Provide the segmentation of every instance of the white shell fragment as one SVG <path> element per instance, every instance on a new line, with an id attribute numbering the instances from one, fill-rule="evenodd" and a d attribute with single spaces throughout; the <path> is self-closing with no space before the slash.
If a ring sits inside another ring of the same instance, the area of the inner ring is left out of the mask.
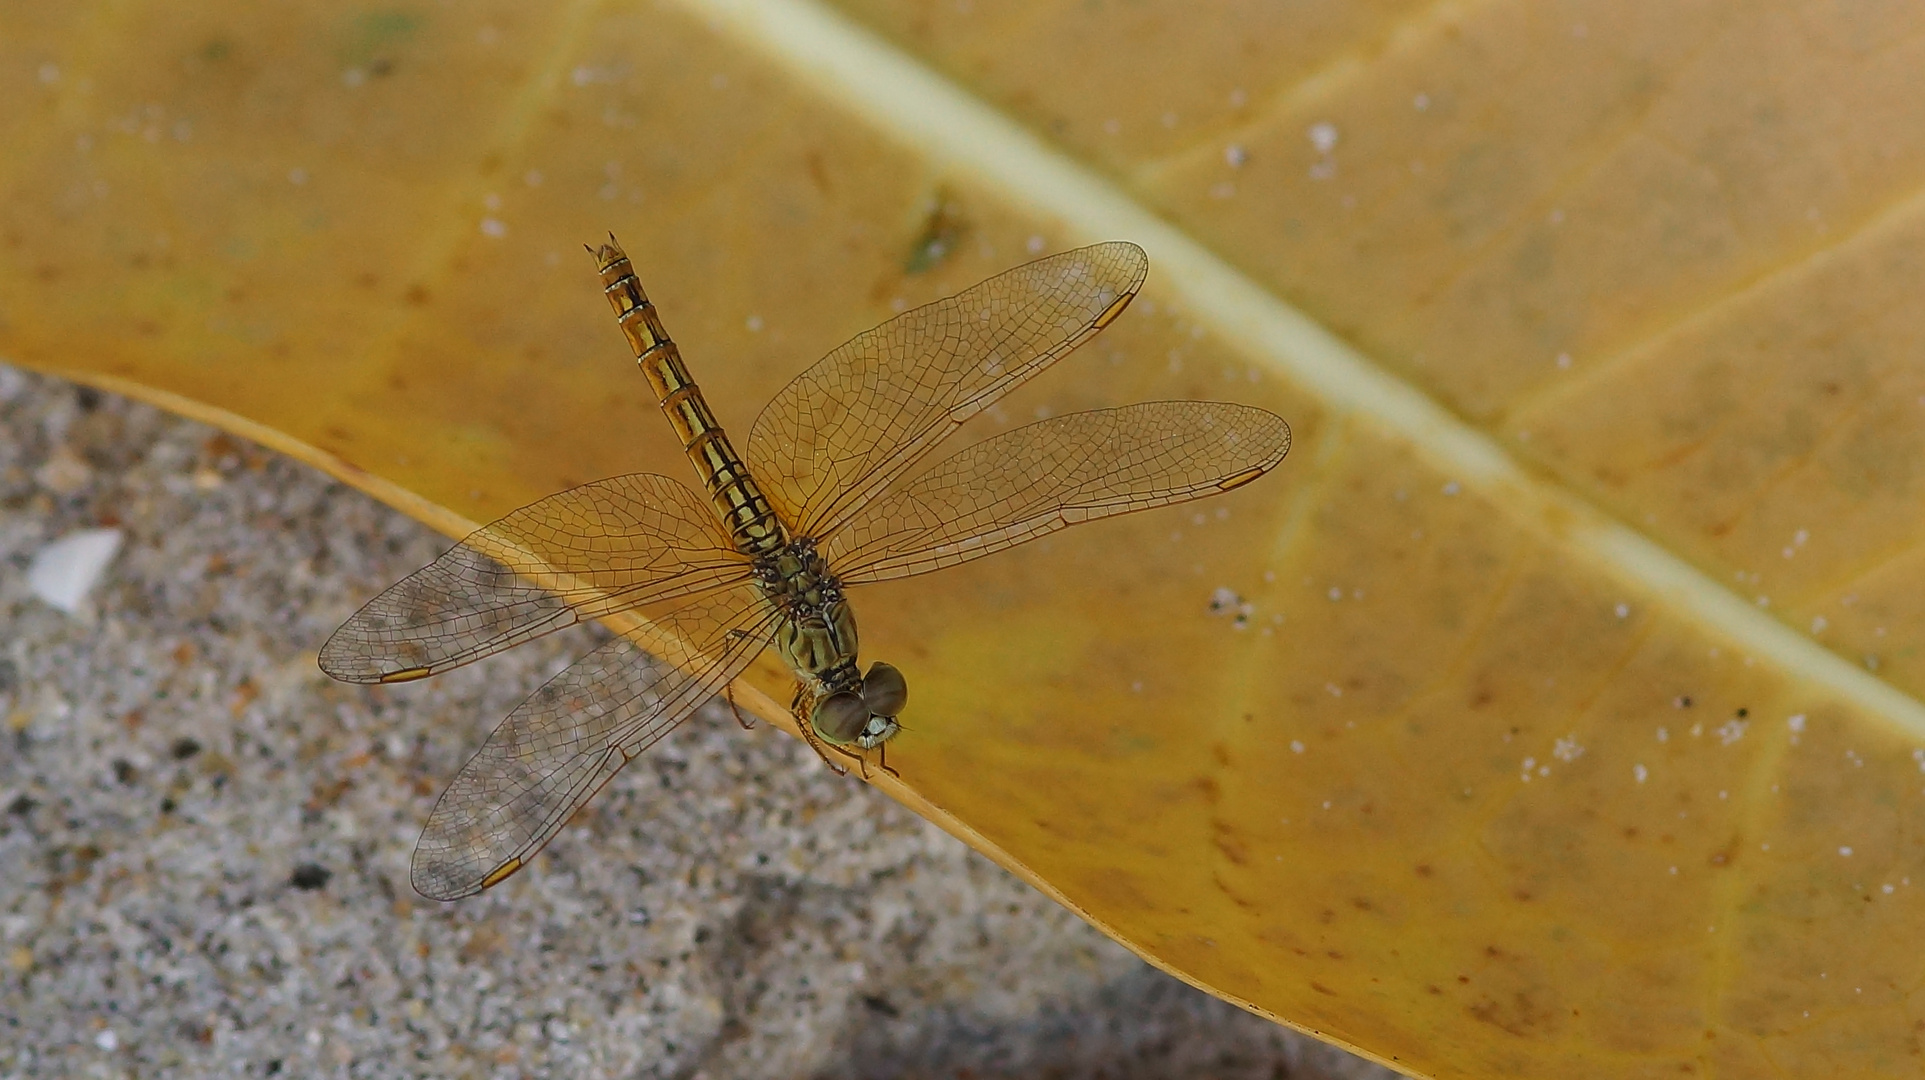
<path id="1" fill-rule="evenodd" d="M 123 541 L 123 532 L 118 529 L 88 529 L 70 533 L 40 549 L 35 555 L 27 570 L 27 583 L 33 594 L 50 605 L 70 614 L 76 611 L 86 595 L 93 587 L 118 551 Z"/>

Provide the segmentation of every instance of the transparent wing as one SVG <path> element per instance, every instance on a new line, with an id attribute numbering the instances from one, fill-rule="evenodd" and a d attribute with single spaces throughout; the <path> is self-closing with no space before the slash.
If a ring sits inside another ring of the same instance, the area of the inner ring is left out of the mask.
<path id="1" fill-rule="evenodd" d="M 1245 484 L 1281 462 L 1290 447 L 1291 431 L 1282 419 L 1262 409 L 1227 403 L 1164 401 L 1066 415 L 1012 430 L 967 448 L 868 505 L 822 547 L 830 567 L 848 585 L 909 576 L 973 560 L 1080 522 L 1205 497 Z"/>
<path id="2" fill-rule="evenodd" d="M 733 550 L 711 507 L 682 484 L 661 475 L 633 474 L 582 485 L 528 505 L 475 532 L 444 555 L 384 591 L 343 624 L 323 646 L 318 660 L 323 671 L 336 679 L 360 683 L 407 681 L 452 668 L 588 618 L 714 590 L 748 579 L 749 562 Z"/>
<path id="3" fill-rule="evenodd" d="M 1116 317 L 1140 287 L 1147 273 L 1147 257 L 1134 243 L 1110 242 L 1063 253 L 1011 269 L 952 297 L 903 314 L 850 340 L 794 379 L 762 411 L 751 430 L 744 457 L 778 512 L 796 534 L 821 539 L 910 467 L 959 425 L 1089 338 Z"/>
<path id="4" fill-rule="evenodd" d="M 504 720 L 437 801 L 414 854 L 412 874 L 414 888 L 429 898 L 449 900 L 473 894 L 501 881 L 525 865 L 624 765 L 672 729 L 744 669 L 767 643 L 778 616 L 750 586 L 742 586 L 714 596 L 696 599 L 652 621 L 664 634 L 661 660 L 652 659 L 619 637 L 584 657 L 540 688 Z"/>

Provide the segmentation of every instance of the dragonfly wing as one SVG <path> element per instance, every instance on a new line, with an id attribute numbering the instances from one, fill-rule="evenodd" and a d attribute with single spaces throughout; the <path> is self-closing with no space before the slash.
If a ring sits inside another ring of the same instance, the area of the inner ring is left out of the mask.
<path id="1" fill-rule="evenodd" d="M 594 482 L 544 498 L 477 531 L 436 560 L 385 590 L 341 626 L 322 647 L 318 663 L 333 678 L 360 683 L 407 681 L 452 668 L 588 618 L 714 590 L 748 579 L 751 566 L 730 545 L 711 507 L 683 485 L 662 475 L 634 474 Z"/>
<path id="2" fill-rule="evenodd" d="M 653 622 L 662 635 L 656 660 L 619 637 L 587 655 L 536 691 L 506 718 L 440 797 L 425 827 L 412 861 L 414 887 L 427 897 L 447 901 L 476 893 L 518 871 L 630 760 L 661 738 L 741 672 L 767 644 L 777 615 L 752 587 L 741 586 L 718 595 L 693 600 Z"/>
<path id="3" fill-rule="evenodd" d="M 907 312 L 850 340 L 794 379 L 762 411 L 751 430 L 744 456 L 780 515 L 799 536 L 824 537 L 964 422 L 1096 333 L 1122 312 L 1147 275 L 1147 257 L 1134 243 L 1110 242 L 1067 252 L 1016 267 L 949 298 Z"/>
<path id="4" fill-rule="evenodd" d="M 1009 431 L 963 450 L 863 508 L 847 526 L 824 543 L 823 554 L 844 584 L 860 584 L 909 576 L 969 561 L 1084 521 L 1196 499 L 1241 486 L 1280 463 L 1288 452 L 1292 433 L 1281 417 L 1255 407 L 1215 402 L 1163 401 L 1065 415 Z"/>

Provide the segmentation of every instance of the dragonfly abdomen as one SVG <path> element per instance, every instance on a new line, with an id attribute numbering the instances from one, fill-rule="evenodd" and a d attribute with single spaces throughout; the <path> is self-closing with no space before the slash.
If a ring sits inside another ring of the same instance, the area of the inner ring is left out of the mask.
<path id="1" fill-rule="evenodd" d="M 787 543 L 786 534 L 761 490 L 734 449 L 679 355 L 679 349 L 662 326 L 657 310 L 648 299 L 627 256 L 612 238 L 595 253 L 607 296 L 640 367 L 658 396 L 658 402 L 680 439 L 685 452 L 697 470 L 738 551 L 754 558 L 771 554 Z"/>

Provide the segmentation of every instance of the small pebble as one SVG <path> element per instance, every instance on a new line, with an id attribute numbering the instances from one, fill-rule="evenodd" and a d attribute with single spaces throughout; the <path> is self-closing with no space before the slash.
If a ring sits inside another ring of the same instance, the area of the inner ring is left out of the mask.
<path id="1" fill-rule="evenodd" d="M 34 556 L 28 568 L 27 579 L 30 591 L 49 605 L 70 614 L 75 612 L 119 550 L 124 538 L 120 529 L 88 529 L 70 533 L 40 549 Z"/>

